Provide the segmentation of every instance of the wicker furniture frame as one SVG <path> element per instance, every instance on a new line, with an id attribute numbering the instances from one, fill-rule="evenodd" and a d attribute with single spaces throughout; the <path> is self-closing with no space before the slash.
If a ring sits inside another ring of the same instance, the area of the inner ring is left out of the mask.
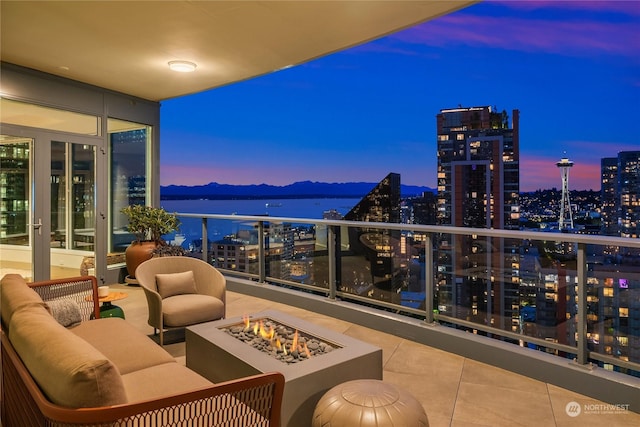
<path id="1" fill-rule="evenodd" d="M 1 337 L 2 377 L 1 414 L 3 427 L 22 426 L 134 426 L 232 426 L 237 427 L 260 426 L 279 427 L 284 386 L 284 376 L 278 372 L 262 374 L 216 384 L 206 388 L 149 401 L 105 407 L 72 409 L 53 404 L 45 397 L 16 352 L 6 334 L 2 330 Z M 91 307 L 82 309 L 83 317 L 99 316 L 96 281 L 94 277 L 87 276 L 68 279 L 47 281 L 28 284 L 46 299 L 66 297 L 85 302 L 85 296 L 93 293 L 94 297 L 89 303 Z"/>

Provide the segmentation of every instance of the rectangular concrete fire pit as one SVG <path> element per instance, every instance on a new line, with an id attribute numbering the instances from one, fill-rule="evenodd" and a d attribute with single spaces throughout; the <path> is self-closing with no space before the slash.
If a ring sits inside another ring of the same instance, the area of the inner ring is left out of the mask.
<path id="1" fill-rule="evenodd" d="M 285 377 L 285 386 L 282 409 L 282 426 L 287 427 L 309 426 L 316 403 L 327 390 L 343 382 L 355 379 L 382 379 L 382 350 L 369 344 L 274 310 L 267 310 L 250 316 L 251 320 L 270 319 L 330 343 L 335 348 L 328 353 L 318 355 L 294 364 L 283 363 L 267 353 L 256 349 L 227 333 L 224 329 L 243 323 L 243 318 L 239 317 L 220 320 L 186 328 L 185 336 L 186 346 L 186 366 L 214 382 L 226 381 L 260 373 L 276 371 L 281 372 Z"/>

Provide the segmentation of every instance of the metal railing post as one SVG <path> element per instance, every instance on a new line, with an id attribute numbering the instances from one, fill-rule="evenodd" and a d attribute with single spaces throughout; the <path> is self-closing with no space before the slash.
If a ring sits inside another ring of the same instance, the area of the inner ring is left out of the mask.
<path id="1" fill-rule="evenodd" d="M 331 300 L 335 300 L 337 291 L 336 276 L 336 252 L 335 243 L 336 245 L 335 230 L 336 226 L 331 226 L 327 227 L 328 236 L 327 237 L 327 249 L 328 263 L 329 297 Z"/>
<path id="2" fill-rule="evenodd" d="M 426 312 L 425 323 L 434 323 L 434 318 L 433 304 L 434 296 L 434 271 L 433 267 L 434 263 L 433 260 L 434 250 L 433 252 L 432 233 L 427 233 L 425 241 L 425 284 L 424 282 L 425 290 L 425 308 Z"/>
<path id="3" fill-rule="evenodd" d="M 578 299 L 577 304 L 577 355 L 576 363 L 582 365 L 586 365 L 588 361 L 587 332 L 587 284 L 586 245 L 579 242 L 577 254 L 577 272 L 578 286 L 577 295 Z"/>
<path id="4" fill-rule="evenodd" d="M 261 284 L 266 282 L 266 265 L 265 246 L 264 241 L 265 237 L 264 232 L 264 221 L 258 221 L 258 258 L 259 262 L 258 269 L 258 280 Z"/>
<path id="5" fill-rule="evenodd" d="M 202 260 L 208 263 L 209 262 L 208 257 L 208 220 L 205 216 L 202 219 Z"/>

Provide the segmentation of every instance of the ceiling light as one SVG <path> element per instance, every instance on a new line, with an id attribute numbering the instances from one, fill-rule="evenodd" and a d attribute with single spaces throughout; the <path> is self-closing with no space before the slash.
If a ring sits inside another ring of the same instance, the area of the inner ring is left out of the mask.
<path id="1" fill-rule="evenodd" d="M 179 72 L 194 72 L 197 66 L 195 63 L 187 61 L 178 60 L 176 61 L 170 61 L 168 64 L 171 70 Z"/>

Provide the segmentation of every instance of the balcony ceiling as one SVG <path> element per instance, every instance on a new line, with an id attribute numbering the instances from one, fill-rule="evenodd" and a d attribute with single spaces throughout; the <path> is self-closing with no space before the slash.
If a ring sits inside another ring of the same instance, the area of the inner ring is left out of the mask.
<path id="1" fill-rule="evenodd" d="M 248 79 L 354 46 L 468 6 L 476 1 L 180 1 L 4 1 L 0 1 L 1 35 L 0 53 L 2 61 L 46 72 L 150 100 L 158 101 L 203 91 Z M 194 73 L 179 73 L 169 70 L 167 63 L 173 60 L 186 60 L 198 64 Z"/>

